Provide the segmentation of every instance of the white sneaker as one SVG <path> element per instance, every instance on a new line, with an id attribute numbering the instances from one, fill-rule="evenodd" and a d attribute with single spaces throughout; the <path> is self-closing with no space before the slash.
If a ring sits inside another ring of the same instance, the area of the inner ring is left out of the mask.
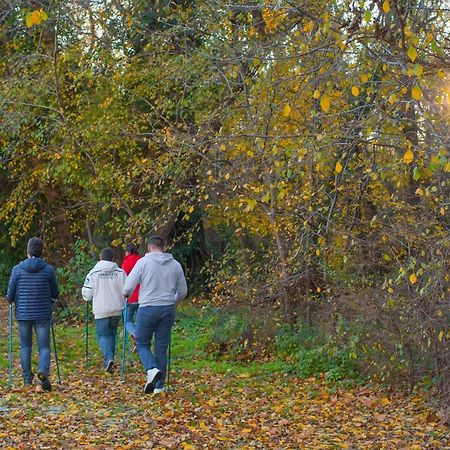
<path id="1" fill-rule="evenodd" d="M 159 369 L 155 368 L 147 370 L 147 378 L 146 383 L 144 387 L 144 391 L 146 394 L 154 391 L 155 387 L 155 384 L 161 379 L 162 373 Z"/>
<path id="2" fill-rule="evenodd" d="M 165 388 L 154 388 L 153 393 L 156 394 L 160 394 L 164 392 L 165 392 Z"/>

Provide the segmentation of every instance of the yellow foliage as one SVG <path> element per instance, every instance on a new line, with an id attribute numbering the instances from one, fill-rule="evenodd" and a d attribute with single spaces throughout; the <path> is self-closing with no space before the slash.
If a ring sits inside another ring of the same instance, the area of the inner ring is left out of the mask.
<path id="1" fill-rule="evenodd" d="M 410 148 L 408 149 L 403 156 L 403 162 L 407 164 L 410 164 L 414 159 L 414 155 Z"/>
<path id="2" fill-rule="evenodd" d="M 414 47 L 410 47 L 407 52 L 408 56 L 413 63 L 417 57 L 417 51 Z"/>
<path id="3" fill-rule="evenodd" d="M 369 75 L 367 74 L 362 74 L 360 77 L 362 83 L 366 83 L 369 79 Z"/>
<path id="4" fill-rule="evenodd" d="M 423 73 L 424 69 L 422 65 L 420 64 L 416 64 L 413 70 L 414 74 L 418 77 L 421 77 Z"/>
<path id="5" fill-rule="evenodd" d="M 268 31 L 272 32 L 276 31 L 276 30 L 279 25 L 283 20 L 285 16 L 285 14 L 275 10 L 268 8 L 264 8 L 262 11 L 262 15 Z"/>
<path id="6" fill-rule="evenodd" d="M 307 33 L 311 33 L 313 31 L 314 27 L 314 22 L 311 20 L 305 24 L 303 28 L 303 32 L 304 31 Z"/>
<path id="7" fill-rule="evenodd" d="M 26 25 L 29 29 L 30 28 L 34 25 L 38 25 L 47 20 L 48 16 L 45 11 L 41 8 L 39 9 L 34 11 L 30 13 L 26 14 L 25 19 Z"/>
<path id="8" fill-rule="evenodd" d="M 420 87 L 416 85 L 416 86 L 413 87 L 411 91 L 412 98 L 418 101 L 419 100 L 423 97 L 423 93 Z"/>
<path id="9" fill-rule="evenodd" d="M 320 105 L 322 109 L 324 112 L 328 112 L 330 108 L 331 105 L 330 100 L 328 96 L 322 96 L 320 101 Z"/>
<path id="10" fill-rule="evenodd" d="M 358 87 L 359 86 L 353 86 L 351 90 L 353 96 L 357 97 L 359 95 L 360 91 Z"/>
<path id="11" fill-rule="evenodd" d="M 425 193 L 422 188 L 418 188 L 415 192 L 416 195 L 420 196 L 424 196 L 425 194 Z"/>

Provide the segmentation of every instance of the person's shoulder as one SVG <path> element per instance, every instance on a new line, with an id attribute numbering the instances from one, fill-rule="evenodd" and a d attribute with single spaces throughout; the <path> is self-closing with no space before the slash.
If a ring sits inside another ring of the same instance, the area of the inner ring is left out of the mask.
<path id="1" fill-rule="evenodd" d="M 22 261 L 17 264 L 13 266 L 12 271 L 17 271 L 21 269 L 21 265 L 23 261 Z"/>
<path id="2" fill-rule="evenodd" d="M 180 262 L 177 259 L 173 258 L 171 262 L 173 263 L 171 264 L 174 264 L 177 268 L 182 270 L 182 266 Z"/>
<path id="3" fill-rule="evenodd" d="M 100 272 L 102 271 L 95 266 L 88 272 L 87 277 L 92 276 L 92 275 Z"/>
<path id="4" fill-rule="evenodd" d="M 144 256 L 139 255 L 139 258 L 136 259 L 134 265 L 134 267 L 142 265 L 146 263 L 147 260 L 148 262 L 148 258 L 146 258 L 144 254 Z"/>
<path id="5" fill-rule="evenodd" d="M 14 265 L 11 271 L 11 277 L 14 277 L 15 276 L 22 270 L 20 266 L 20 262 L 19 264 Z"/>
<path id="6" fill-rule="evenodd" d="M 55 271 L 55 267 L 51 264 L 49 263 L 45 260 L 42 261 L 47 265 L 43 268 L 46 270 L 51 271 Z"/>
<path id="7" fill-rule="evenodd" d="M 46 261 L 44 260 L 42 261 L 46 264 L 45 265 L 42 269 L 42 274 L 46 274 L 43 276 L 53 277 L 51 276 L 56 275 L 56 271 L 54 266 Z"/>
<path id="8" fill-rule="evenodd" d="M 17 273 L 24 270 L 24 263 L 28 260 L 26 259 L 21 261 L 12 267 L 12 273 Z"/>

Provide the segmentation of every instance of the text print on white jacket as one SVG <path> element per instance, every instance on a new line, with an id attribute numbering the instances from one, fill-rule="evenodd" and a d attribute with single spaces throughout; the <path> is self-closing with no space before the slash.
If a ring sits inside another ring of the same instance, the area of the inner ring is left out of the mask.
<path id="1" fill-rule="evenodd" d="M 120 316 L 125 305 L 125 300 L 123 296 L 123 290 L 126 278 L 126 274 L 115 262 L 100 260 L 89 273 L 86 278 L 82 290 L 82 295 L 85 301 L 93 300 L 93 310 L 95 318 L 99 319 L 114 316 Z"/>

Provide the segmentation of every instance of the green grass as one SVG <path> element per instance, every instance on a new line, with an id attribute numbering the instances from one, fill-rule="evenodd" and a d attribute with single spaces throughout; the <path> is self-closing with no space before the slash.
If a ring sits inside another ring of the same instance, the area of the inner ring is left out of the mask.
<path id="1" fill-rule="evenodd" d="M 181 370 L 206 371 L 233 376 L 242 381 L 249 377 L 258 377 L 266 379 L 276 373 L 288 373 L 304 377 L 326 373 L 330 382 L 347 382 L 350 378 L 357 382 L 359 374 L 354 369 L 353 360 L 343 351 L 344 357 L 337 358 L 328 354 L 328 349 L 323 341 L 318 341 L 312 330 L 301 330 L 291 335 L 283 327 L 275 337 L 270 359 L 266 357 L 261 361 L 241 361 L 235 357 L 240 351 L 240 334 L 245 327 L 245 316 L 239 311 L 226 312 L 215 308 L 196 308 L 183 304 L 178 313 L 172 336 L 171 357 L 171 369 L 176 371 Z M 80 308 L 75 314 L 75 323 L 58 322 L 58 317 L 55 317 L 55 328 L 59 360 L 62 375 L 76 371 L 85 364 L 85 336 L 84 313 Z M 89 328 L 89 358 L 88 367 L 98 367 L 101 363 L 101 356 L 95 336 L 95 326 L 92 316 Z M 5 338 L 0 339 L 0 369 L 4 374 L 8 369 L 7 326 L 3 326 L 0 331 Z M 14 323 L 13 355 L 15 376 L 19 376 L 19 345 L 17 327 Z M 137 355 L 133 355 L 128 351 L 127 370 L 140 371 L 141 367 Z M 122 330 L 120 326 L 118 339 L 117 360 L 120 365 L 122 355 Z M 218 354 L 212 350 L 217 342 L 228 345 L 226 354 Z M 36 367 L 36 345 L 34 345 L 34 367 Z M 7 378 L 3 377 L 0 384 L 5 384 Z M 133 367 L 128 363 L 131 359 L 134 363 Z"/>

